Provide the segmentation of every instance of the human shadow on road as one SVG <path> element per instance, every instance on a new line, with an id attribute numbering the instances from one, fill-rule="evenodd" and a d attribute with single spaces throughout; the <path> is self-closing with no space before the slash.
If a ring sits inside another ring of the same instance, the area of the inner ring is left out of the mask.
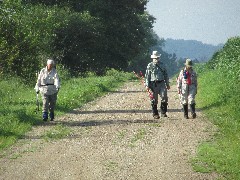
<path id="1" fill-rule="evenodd" d="M 110 113 L 114 114 L 123 113 L 152 113 L 152 110 L 151 109 L 147 110 L 138 110 L 134 109 L 126 110 L 119 110 L 114 109 L 110 110 L 98 110 L 86 111 L 76 110 L 69 113 L 72 114 L 105 114 Z M 181 109 L 168 109 L 168 112 L 181 112 Z"/>
<path id="2" fill-rule="evenodd" d="M 123 113 L 149 113 L 152 111 L 150 110 L 139 110 L 135 109 L 125 110 L 120 110 L 112 109 L 110 110 L 98 110 L 86 111 L 76 110 L 69 113 L 74 114 L 103 114 L 110 113 L 114 114 Z"/>
<path id="3" fill-rule="evenodd" d="M 128 124 L 132 124 L 136 123 L 139 124 L 144 123 L 142 124 L 147 123 L 158 123 L 161 121 L 157 120 L 147 120 L 139 119 L 137 120 L 100 120 L 102 121 L 98 120 L 94 120 L 82 121 L 75 121 L 65 122 L 61 122 L 61 124 L 68 126 L 78 126 L 85 127 L 94 126 L 98 126 L 115 125 Z"/>
<path id="4" fill-rule="evenodd" d="M 145 91 L 144 90 L 140 91 L 142 90 L 132 91 L 126 91 L 122 90 L 124 91 L 109 91 L 109 93 L 140 93 L 144 92 L 145 94 Z"/>
<path id="5" fill-rule="evenodd" d="M 160 122 L 160 120 L 155 120 L 137 119 L 135 120 L 94 120 L 80 121 L 76 120 L 70 121 L 59 121 L 45 122 L 40 126 L 55 126 L 60 124 L 65 126 L 68 127 L 90 127 L 101 126 L 118 125 L 137 124 L 146 124 L 150 123 L 155 124 L 159 124 Z M 44 139 L 44 137 L 42 136 L 35 136 L 37 135 L 32 136 L 24 135 L 25 136 L 21 136 L 20 139 Z M 77 138 L 81 136 L 82 135 L 73 135 L 65 137 L 61 138 L 64 139 L 69 138 L 69 139 L 73 138 Z"/>
<path id="6" fill-rule="evenodd" d="M 168 109 L 169 114 L 171 112 L 182 112 L 182 109 L 178 108 L 180 109 Z"/>

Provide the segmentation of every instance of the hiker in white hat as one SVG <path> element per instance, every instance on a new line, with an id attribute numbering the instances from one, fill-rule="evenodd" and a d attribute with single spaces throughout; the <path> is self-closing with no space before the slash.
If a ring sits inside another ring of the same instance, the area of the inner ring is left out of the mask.
<path id="1" fill-rule="evenodd" d="M 51 59 L 47 59 L 47 66 L 41 70 L 38 76 L 37 82 L 35 86 L 36 93 L 38 94 L 40 90 L 40 92 L 42 97 L 43 104 L 42 111 L 42 115 L 43 121 L 47 121 L 48 119 L 48 114 L 49 112 L 50 120 L 53 121 L 54 119 L 54 111 L 57 99 L 57 95 L 59 91 L 60 87 L 60 82 L 59 77 L 57 71 L 54 67 L 54 61 Z"/>
<path id="2" fill-rule="evenodd" d="M 154 101 L 152 101 L 152 110 L 154 119 L 159 119 L 160 117 L 158 111 L 157 104 L 158 106 L 158 95 L 160 95 L 161 99 L 161 103 L 160 107 L 161 113 L 161 117 L 167 117 L 166 113 L 167 111 L 168 101 L 167 90 L 171 89 L 170 88 L 169 83 L 169 79 L 167 71 L 165 67 L 161 61 L 160 63 L 160 58 L 161 54 L 157 54 L 159 53 L 157 51 L 153 51 L 151 56 L 152 62 L 148 64 L 146 71 L 145 78 L 145 85 L 148 91 L 150 88 L 153 93 Z"/>
<path id="3" fill-rule="evenodd" d="M 191 118 L 196 118 L 195 105 L 195 97 L 197 93 L 197 88 L 198 84 L 197 79 L 197 75 L 195 71 L 193 69 L 193 63 L 191 59 L 186 59 L 185 66 L 186 67 L 182 70 L 181 71 L 177 79 L 177 84 L 178 92 L 180 95 L 181 104 L 183 105 L 184 114 L 184 118 L 188 119 L 189 118 L 188 113 L 188 105 L 190 105 L 191 114 Z"/>

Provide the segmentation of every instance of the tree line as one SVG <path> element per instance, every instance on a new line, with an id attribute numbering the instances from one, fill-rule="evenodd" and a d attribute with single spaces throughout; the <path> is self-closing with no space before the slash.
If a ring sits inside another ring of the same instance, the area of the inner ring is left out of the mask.
<path id="1" fill-rule="evenodd" d="M 58 66 L 67 70 L 74 76 L 83 75 L 87 72 L 93 72 L 98 75 L 102 75 L 109 69 L 113 68 L 117 70 L 123 70 L 142 69 L 147 65 L 153 46 L 158 47 L 159 51 L 163 53 L 161 46 L 164 44 L 163 40 L 159 39 L 152 29 L 155 18 L 148 13 L 145 8 L 148 0 L 107 0 L 32 0 L 5 0 L 1 2 L 0 13 L 1 18 L 0 29 L 0 74 L 13 74 L 25 79 L 31 79 L 35 78 L 35 74 L 46 62 L 46 58 L 52 58 L 57 62 Z M 164 57 L 166 62 L 172 64 L 176 59 L 171 55 L 165 53 Z"/>

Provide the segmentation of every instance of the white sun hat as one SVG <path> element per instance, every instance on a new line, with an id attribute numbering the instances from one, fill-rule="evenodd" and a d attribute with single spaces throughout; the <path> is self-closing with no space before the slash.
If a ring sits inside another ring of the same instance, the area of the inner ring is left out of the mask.
<path id="1" fill-rule="evenodd" d="M 47 64 L 54 64 L 54 61 L 51 59 L 47 59 Z"/>
<path id="2" fill-rule="evenodd" d="M 161 55 L 162 54 L 158 54 L 158 51 L 153 51 L 151 57 L 153 59 L 159 58 Z"/>

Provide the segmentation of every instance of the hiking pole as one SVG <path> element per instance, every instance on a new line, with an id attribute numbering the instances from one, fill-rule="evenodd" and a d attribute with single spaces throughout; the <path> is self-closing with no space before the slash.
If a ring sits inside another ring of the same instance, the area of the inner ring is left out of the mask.
<path id="1" fill-rule="evenodd" d="M 141 80 L 142 83 L 145 87 L 145 83 L 143 75 L 141 71 L 140 72 L 140 73 L 142 77 L 140 77 L 134 70 L 133 72 L 138 79 Z M 153 93 L 148 89 L 150 88 L 146 89 L 146 90 L 148 93 L 151 101 L 153 102 L 154 100 Z"/>
<path id="2" fill-rule="evenodd" d="M 182 93 L 180 89 L 178 89 L 178 96 L 181 110 L 183 110 L 183 106 L 182 108 L 183 105 L 181 101 L 182 97 Z M 176 82 L 177 87 L 178 85 L 179 77 L 177 77 Z"/>
<path id="3" fill-rule="evenodd" d="M 154 100 L 153 94 L 149 89 L 148 87 L 147 91 L 149 94 L 149 98 L 150 96 L 151 101 Z M 143 73 L 140 71 L 141 78 L 144 86 L 145 86 L 145 83 Z"/>
<path id="4" fill-rule="evenodd" d="M 38 93 L 39 95 L 39 88 L 36 93 L 36 112 L 35 110 L 36 114 L 37 114 L 39 110 L 39 105 L 40 107 L 39 102 Z M 38 78 L 39 73 L 37 70 L 36 74 L 36 78 Z"/>
<path id="5" fill-rule="evenodd" d="M 39 110 L 39 105 L 38 92 L 36 95 L 36 115 Z"/>

